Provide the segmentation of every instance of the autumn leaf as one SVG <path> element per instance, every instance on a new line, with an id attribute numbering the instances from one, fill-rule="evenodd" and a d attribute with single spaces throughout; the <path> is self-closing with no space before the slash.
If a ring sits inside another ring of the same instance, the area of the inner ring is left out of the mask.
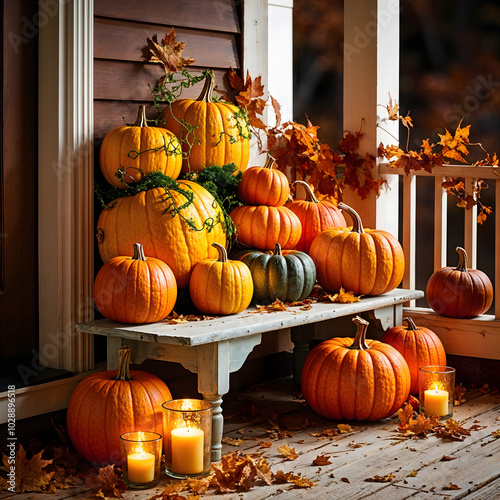
<path id="1" fill-rule="evenodd" d="M 492 433 L 493 437 L 498 438 L 500 438 L 500 429 L 499 429 L 495 431 L 492 431 Z"/>
<path id="2" fill-rule="evenodd" d="M 333 303 L 348 303 L 359 302 L 362 296 L 357 296 L 351 291 L 346 291 L 341 287 L 338 293 L 334 294 L 335 295 L 327 294 L 324 296 Z"/>
<path id="3" fill-rule="evenodd" d="M 333 462 L 330 461 L 330 457 L 324 454 L 322 454 L 318 456 L 313 460 L 313 465 L 320 466 L 329 465 Z"/>
<path id="4" fill-rule="evenodd" d="M 291 448 L 287 445 L 283 445 L 279 447 L 278 448 L 278 452 L 282 454 L 286 459 L 292 461 L 297 459 L 299 455 L 296 453 L 294 448 Z"/>
<path id="5" fill-rule="evenodd" d="M 420 405 L 420 403 L 418 399 L 412 395 L 410 395 L 408 401 L 409 405 L 410 404 L 414 411 L 419 411 Z"/>
<path id="6" fill-rule="evenodd" d="M 103 498 L 106 497 L 123 498 L 122 493 L 127 489 L 124 483 L 114 471 L 114 465 L 107 465 L 107 466 L 99 468 L 98 475 L 89 476 L 85 478 L 85 482 L 89 488 L 90 488 L 99 496 Z"/>
<path id="7" fill-rule="evenodd" d="M 451 461 L 456 459 L 459 457 L 451 457 L 446 455 L 442 455 L 444 456 L 439 460 L 442 461 Z"/>
<path id="8" fill-rule="evenodd" d="M 151 38 L 147 37 L 148 47 L 151 53 L 149 62 L 158 63 L 163 65 L 166 73 L 175 73 L 183 70 L 185 66 L 189 66 L 195 62 L 195 60 L 191 58 L 185 58 L 181 56 L 186 42 L 177 42 L 177 36 L 174 28 L 172 28 L 171 32 L 165 35 L 161 43 L 161 45 L 157 43 L 156 37 Z"/>
<path id="9" fill-rule="evenodd" d="M 346 424 L 338 424 L 337 427 L 338 429 L 341 434 L 348 433 L 353 431 L 353 429 L 350 425 Z"/>
<path id="10" fill-rule="evenodd" d="M 272 443 L 268 441 L 264 442 L 259 442 L 259 446 L 265 448 L 270 448 L 272 445 Z"/>
<path id="11" fill-rule="evenodd" d="M 223 437 L 222 438 L 222 443 L 228 444 L 234 446 L 241 446 L 245 443 L 245 439 L 241 438 L 237 439 L 231 438 L 225 436 Z"/>
<path id="12" fill-rule="evenodd" d="M 454 406 L 458 406 L 462 404 L 466 401 L 464 397 L 465 391 L 466 393 L 466 388 L 462 386 L 462 384 L 461 383 L 456 386 L 455 385 L 454 396 Z"/>
<path id="13" fill-rule="evenodd" d="M 43 469 L 52 464 L 53 460 L 46 460 L 42 459 L 43 450 L 38 453 L 33 455 L 30 459 L 26 459 L 26 452 L 21 444 L 17 452 L 15 462 L 15 489 L 16 493 L 29 492 L 40 492 L 45 490 L 48 486 L 55 472 L 48 472 Z M 4 453 L 2 459 L 4 467 L 2 467 L 6 472 L 10 470 L 9 458 Z"/>
<path id="14" fill-rule="evenodd" d="M 370 478 L 365 479 L 365 481 L 370 482 L 388 482 L 392 481 L 395 477 L 395 475 L 391 474 L 387 474 L 389 475 L 382 476 L 376 475 Z"/>
<path id="15" fill-rule="evenodd" d="M 457 490 L 461 489 L 460 487 L 455 484 L 451 482 L 448 485 L 443 487 L 443 490 Z"/>
<path id="16" fill-rule="evenodd" d="M 343 477 L 342 476 L 341 481 L 348 483 L 350 483 L 349 479 L 345 477 Z"/>
<path id="17" fill-rule="evenodd" d="M 302 477 L 300 473 L 295 475 L 291 472 L 285 473 L 280 469 L 274 476 L 275 481 L 279 483 L 284 483 L 286 482 L 291 483 L 298 487 L 307 488 L 315 486 L 315 484 L 310 480 L 306 478 Z"/>

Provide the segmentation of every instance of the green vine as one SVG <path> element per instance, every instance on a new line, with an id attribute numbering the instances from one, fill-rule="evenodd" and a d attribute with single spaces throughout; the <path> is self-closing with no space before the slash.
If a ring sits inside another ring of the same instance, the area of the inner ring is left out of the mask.
<path id="1" fill-rule="evenodd" d="M 163 150 L 167 156 L 172 156 L 182 154 L 180 147 L 180 143 L 177 141 L 169 140 L 168 144 L 167 144 L 163 135 L 162 136 L 163 145 L 156 148 L 152 148 L 141 151 L 130 150 L 127 154 L 128 157 L 134 160 L 138 158 L 142 154 L 149 152 L 155 152 Z"/>
<path id="2" fill-rule="evenodd" d="M 182 187 L 182 184 L 158 171 L 149 174 L 136 183 L 128 184 L 125 189 L 111 188 L 105 191 L 101 187 L 97 182 L 94 187 L 95 194 L 101 203 L 103 208 L 107 210 L 111 209 L 115 205 L 118 198 L 137 195 L 140 192 L 155 188 L 162 188 L 165 193 L 165 197 L 161 200 L 169 203 L 164 210 L 163 214 L 169 214 L 173 217 L 178 216 L 192 229 L 196 231 L 201 231 L 205 229 L 209 232 L 220 222 L 225 228 L 227 225 L 224 220 L 208 218 L 204 221 L 202 227 L 198 227 L 194 221 L 185 217 L 182 211 L 194 202 L 194 193 L 189 189 Z M 176 192 L 184 196 L 186 201 L 178 206 L 175 201 L 172 192 Z M 120 168 L 116 175 L 123 180 L 124 170 Z"/>

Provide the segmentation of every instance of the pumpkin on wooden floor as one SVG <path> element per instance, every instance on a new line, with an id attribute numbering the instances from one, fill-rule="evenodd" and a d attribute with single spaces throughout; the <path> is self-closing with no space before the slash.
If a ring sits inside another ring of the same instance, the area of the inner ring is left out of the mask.
<path id="1" fill-rule="evenodd" d="M 238 186 L 238 196 L 244 204 L 251 205 L 281 206 L 285 204 L 290 193 L 289 181 L 284 173 L 274 168 L 275 159 L 268 155 L 264 167 L 257 166 L 249 168 L 243 172 L 241 180 Z"/>
<path id="2" fill-rule="evenodd" d="M 242 262 L 246 264 L 251 272 L 254 288 L 254 302 L 259 303 L 271 303 L 278 299 L 284 302 L 292 302 L 302 300 L 309 296 L 316 281 L 316 273 L 314 263 L 306 253 L 292 250 L 282 252 L 280 244 L 276 243 L 273 254 L 252 250 L 239 254 Z"/>
<path id="3" fill-rule="evenodd" d="M 299 217 L 302 227 L 302 235 L 295 249 L 308 253 L 312 242 L 316 236 L 326 229 L 334 227 L 345 227 L 346 223 L 345 219 L 340 209 L 333 203 L 327 200 L 319 201 L 314 194 L 309 184 L 303 181 L 295 181 L 294 184 L 299 184 L 303 186 L 306 191 L 306 200 L 295 199 L 286 203 L 286 207 L 290 209 Z"/>
<path id="4" fill-rule="evenodd" d="M 299 241 L 302 230 L 301 224 L 299 218 L 289 209 L 284 206 L 277 207 L 261 205 L 262 206 L 253 206 L 243 205 L 233 209 L 230 214 L 236 228 L 238 243 L 253 249 L 266 250 L 273 250 L 277 241 L 283 249 L 293 249 Z"/>
<path id="5" fill-rule="evenodd" d="M 189 287 L 192 302 L 199 311 L 206 314 L 225 315 L 236 314 L 247 308 L 252 300 L 253 288 L 252 276 L 247 266 L 242 262 L 235 260 L 228 260 L 226 249 L 220 244 L 212 243 L 219 253 L 218 259 L 207 259 L 200 262 L 195 266 L 191 275 Z"/>
<path id="6" fill-rule="evenodd" d="M 110 184 L 121 189 L 125 189 L 127 185 L 140 180 L 154 171 L 159 171 L 173 179 L 177 179 L 180 174 L 182 165 L 182 152 L 179 140 L 172 132 L 160 127 L 151 127 L 147 125 L 144 105 L 140 105 L 136 122 L 131 126 L 123 126 L 115 128 L 105 135 L 100 150 L 100 165 L 103 175 Z M 119 169 L 123 169 L 123 180 L 116 176 Z"/>
<path id="7" fill-rule="evenodd" d="M 78 384 L 71 396 L 67 412 L 67 426 L 70 439 L 77 451 L 85 458 L 94 464 L 121 464 L 120 435 L 132 431 L 151 431 L 164 435 L 162 403 L 172 399 L 170 391 L 165 383 L 155 375 L 142 370 L 129 370 L 131 351 L 131 347 L 123 346 L 119 351 L 119 370 L 110 370 L 89 375 Z"/>
<path id="8" fill-rule="evenodd" d="M 173 271 L 179 288 L 188 288 L 190 275 L 195 265 L 202 260 L 217 257 L 217 250 L 211 246 L 214 242 L 226 246 L 226 235 L 223 224 L 224 216 L 214 197 L 203 187 L 193 181 L 178 181 L 179 190 L 173 189 L 153 188 L 131 196 L 118 198 L 110 208 L 102 211 L 99 218 L 97 233 L 99 253 L 104 263 L 114 257 L 127 254 L 134 242 L 139 241 L 143 244 L 146 255 L 157 258 L 165 262 Z"/>
<path id="9" fill-rule="evenodd" d="M 250 153 L 250 132 L 241 110 L 235 105 L 225 102 L 213 102 L 212 97 L 214 86 L 214 76 L 212 71 L 208 70 L 202 91 L 197 99 L 178 99 L 164 109 L 160 125 L 171 131 L 180 139 L 184 157 L 182 167 L 182 172 L 199 171 L 208 166 L 216 165 L 220 166 L 233 163 L 243 172 L 247 167 Z"/>
<path id="10" fill-rule="evenodd" d="M 365 339 L 368 322 L 359 317 L 353 319 L 357 326 L 355 338 L 339 337 L 324 341 L 312 349 L 305 361 L 302 369 L 301 382 L 302 392 L 306 401 L 316 413 L 332 420 L 348 420 L 371 421 L 389 417 L 401 407 L 408 397 L 411 383 L 409 367 L 403 357 L 393 346 L 374 340 Z"/>
<path id="11" fill-rule="evenodd" d="M 456 247 L 459 257 L 458 267 L 444 267 L 434 272 L 427 283 L 426 296 L 429 306 L 440 315 L 456 318 L 471 318 L 485 313 L 491 306 L 493 299 L 493 287 L 491 281 L 485 273 L 477 269 L 467 269 L 467 252 L 461 247 Z"/>
<path id="12" fill-rule="evenodd" d="M 345 290 L 351 291 L 356 295 L 378 295 L 386 293 L 397 287 L 403 278 L 405 263 L 403 251 L 399 241 L 392 235 L 386 231 L 374 229 L 363 229 L 361 219 L 355 210 L 341 202 L 338 207 L 351 216 L 353 223 L 352 229 L 345 227 L 332 228 L 324 230 L 313 240 L 309 252 L 316 266 L 319 284 L 328 292 L 338 292 L 342 286 Z"/>
<path id="13" fill-rule="evenodd" d="M 101 267 L 95 279 L 93 291 L 94 300 L 98 309 L 104 317 L 119 322 L 137 324 L 157 322 L 165 318 L 172 310 L 175 304 L 177 296 L 177 284 L 172 270 L 160 259 L 145 257 L 142 244 L 134 243 L 133 247 L 134 253 L 132 257 L 119 256 L 110 260 Z"/>
<path id="14" fill-rule="evenodd" d="M 446 366 L 446 354 L 442 343 L 438 336 L 430 329 L 423 327 L 417 327 L 412 319 L 408 317 L 405 320 L 408 326 L 396 326 L 391 328 L 382 336 L 381 341 L 386 343 L 397 349 L 405 359 L 409 367 L 411 378 L 411 383 L 410 394 L 418 394 L 419 390 L 419 367 L 433 365 L 438 366 Z"/>

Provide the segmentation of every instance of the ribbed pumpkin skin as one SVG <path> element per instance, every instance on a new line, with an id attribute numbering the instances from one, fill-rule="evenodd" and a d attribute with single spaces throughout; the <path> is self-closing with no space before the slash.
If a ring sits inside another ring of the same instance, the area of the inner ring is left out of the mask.
<path id="1" fill-rule="evenodd" d="M 320 233 L 312 242 L 309 253 L 316 265 L 318 281 L 327 292 L 337 292 L 341 287 L 358 295 L 378 295 L 386 293 L 397 287 L 403 278 L 405 263 L 402 247 L 396 238 L 386 231 L 365 229 L 361 228 L 361 232 L 346 227 L 342 228 L 330 228 Z M 338 204 L 345 210 L 346 205 Z"/>
<path id="2" fill-rule="evenodd" d="M 346 221 L 342 213 L 335 204 L 327 200 L 318 201 L 315 197 L 307 184 L 299 181 L 301 184 L 305 184 L 309 190 L 307 200 L 297 199 L 288 202 L 284 205 L 291 210 L 299 217 L 302 227 L 302 234 L 296 249 L 303 252 L 309 253 L 312 242 L 317 235 L 326 229 L 334 227 L 346 227 Z"/>
<path id="3" fill-rule="evenodd" d="M 182 164 L 182 152 L 179 140 L 173 133 L 163 128 L 145 126 L 145 115 L 143 125 L 125 126 L 118 127 L 112 130 L 104 137 L 100 150 L 100 168 L 108 183 L 123 190 L 128 186 L 115 175 L 118 169 L 125 169 L 125 180 L 127 184 L 137 181 L 154 171 L 159 171 L 175 180 L 180 175 Z"/>
<path id="4" fill-rule="evenodd" d="M 227 260 L 227 254 L 219 249 L 219 259 L 206 259 L 196 265 L 191 275 L 189 287 L 191 299 L 196 308 L 203 313 L 208 314 L 225 315 L 236 314 L 247 308 L 251 302 L 254 289 L 251 272 L 244 263 L 239 261 Z"/>
<path id="5" fill-rule="evenodd" d="M 457 247 L 460 257 L 457 268 L 445 267 L 440 269 L 433 273 L 427 284 L 426 291 L 426 297 L 430 307 L 440 315 L 456 318 L 471 318 L 484 313 L 490 308 L 493 300 L 493 287 L 487 275 L 482 271 L 475 269 L 468 270 L 466 266 L 467 256 L 464 249 Z"/>
<path id="6" fill-rule="evenodd" d="M 99 271 L 96 277 L 93 290 L 94 300 L 99 310 L 105 317 L 114 321 L 137 324 L 155 322 L 164 319 L 172 310 L 175 304 L 177 296 L 177 285 L 173 272 L 163 261 L 153 258 L 141 259 L 136 251 L 133 257 L 116 257 L 108 261 Z M 144 258 L 141 245 L 139 251 Z"/>
<path id="7" fill-rule="evenodd" d="M 271 168 L 275 160 L 269 157 L 264 167 L 257 166 L 249 168 L 243 172 L 241 181 L 238 186 L 238 195 L 241 201 L 248 205 L 256 205 L 281 206 L 285 204 L 290 193 L 289 181 L 284 173 L 276 169 Z"/>
<path id="8" fill-rule="evenodd" d="M 114 380 L 118 370 L 111 370 L 90 375 L 80 382 L 72 394 L 67 411 L 67 426 L 70 439 L 77 451 L 90 462 L 99 464 L 110 463 L 121 464 L 120 442 L 119 438 L 121 434 L 131 431 L 152 431 L 164 435 L 163 426 L 162 403 L 172 399 L 171 393 L 163 381 L 154 375 L 143 371 L 130 371 L 134 380 Z"/>
<path id="9" fill-rule="evenodd" d="M 213 76 L 208 75 L 205 83 L 205 87 L 197 100 L 191 99 L 180 99 L 175 101 L 163 111 L 162 118 L 165 122 L 162 126 L 174 133 L 181 140 L 183 152 L 190 157 L 183 159 L 182 172 L 199 171 L 208 166 L 216 165 L 220 166 L 231 163 L 235 163 L 239 170 L 243 171 L 247 168 L 250 152 L 250 133 L 244 119 L 238 116 L 242 112 L 235 106 L 228 103 L 212 102 Z M 196 129 L 190 132 L 183 122 Z"/>
<path id="10" fill-rule="evenodd" d="M 410 370 L 411 382 L 410 394 L 419 394 L 419 367 L 433 365 L 438 366 L 446 366 L 446 355 L 445 350 L 438 336 L 430 329 L 423 327 L 416 327 L 412 320 L 407 317 L 408 326 L 396 326 L 386 331 L 380 340 L 392 346 L 400 352 L 406 361 Z"/>
<path id="11" fill-rule="evenodd" d="M 234 208 L 231 212 L 230 215 L 237 229 L 237 238 L 240 243 L 249 247 L 261 250 L 272 250 L 278 241 L 282 249 L 293 249 L 297 244 L 300 239 L 302 229 L 300 221 L 296 215 L 290 210 L 283 206 L 278 207 L 266 206 L 250 206 L 245 205 Z"/>
<path id="12" fill-rule="evenodd" d="M 302 369 L 301 384 L 303 396 L 314 411 L 327 418 L 335 420 L 348 420 L 371 421 L 389 417 L 401 407 L 408 397 L 411 382 L 409 370 L 406 362 L 400 353 L 390 345 L 374 340 L 366 340 L 368 350 L 348 349 L 355 340 L 351 338 L 334 338 L 323 342 L 312 349 L 306 359 Z"/>
<path id="13" fill-rule="evenodd" d="M 281 253 L 281 249 L 275 248 L 275 254 L 264 253 L 257 251 L 250 251 L 242 255 L 241 260 L 250 268 L 254 286 L 254 294 L 253 298 L 256 303 L 271 303 L 278 299 L 284 302 L 290 302 L 302 300 L 309 296 L 316 281 L 316 272 L 313 260 L 305 253 L 291 250 Z"/>
<path id="14" fill-rule="evenodd" d="M 188 288 L 191 271 L 197 263 L 204 259 L 217 257 L 217 249 L 210 247 L 213 242 L 226 246 L 226 236 L 222 224 L 218 223 L 209 232 L 206 228 L 200 231 L 192 230 L 183 219 L 177 215 L 172 218 L 170 214 L 162 212 L 169 206 L 170 201 L 163 201 L 166 192 L 160 188 L 154 188 L 129 197 L 119 198 L 111 209 L 102 211 L 98 221 L 99 253 L 104 263 L 114 257 L 127 254 L 134 242 L 139 241 L 143 244 L 145 254 L 162 260 L 171 268 L 175 276 L 178 288 Z M 206 219 L 223 220 L 223 215 L 213 196 L 201 186 L 191 181 L 179 181 L 180 186 L 195 193 L 193 202 L 181 211 L 185 218 L 194 222 L 197 228 L 201 228 Z M 180 206 L 187 201 L 183 194 L 172 190 L 171 194 L 176 206 Z"/>

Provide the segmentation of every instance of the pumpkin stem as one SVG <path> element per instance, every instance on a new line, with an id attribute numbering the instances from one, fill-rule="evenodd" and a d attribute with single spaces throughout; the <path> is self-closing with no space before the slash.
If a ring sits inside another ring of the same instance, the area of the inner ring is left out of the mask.
<path id="1" fill-rule="evenodd" d="M 212 70 L 208 70 L 206 74 L 204 85 L 203 89 L 197 99 L 197 101 L 212 102 L 212 98 L 213 90 L 215 85 L 214 76 Z"/>
<path id="2" fill-rule="evenodd" d="M 215 242 L 211 244 L 214 247 L 218 250 L 218 261 L 224 263 L 228 262 L 228 257 L 226 248 L 218 243 Z"/>
<path id="3" fill-rule="evenodd" d="M 467 254 L 464 248 L 460 247 L 456 247 L 455 251 L 457 251 L 459 255 L 459 259 L 457 267 L 454 269 L 461 271 L 467 272 Z"/>
<path id="4" fill-rule="evenodd" d="M 132 350 L 131 346 L 122 346 L 119 350 L 119 361 L 118 372 L 114 380 L 133 380 L 129 370 L 131 358 Z"/>
<path id="5" fill-rule="evenodd" d="M 141 127 L 148 127 L 147 122 L 145 110 L 145 106 L 143 105 L 139 105 L 137 118 L 133 125 L 134 126 Z"/>
<path id="6" fill-rule="evenodd" d="M 281 256 L 282 256 L 281 245 L 277 242 L 275 245 L 274 251 L 274 255 Z"/>
<path id="7" fill-rule="evenodd" d="M 364 231 L 361 219 L 359 215 L 354 209 L 347 205 L 342 202 L 338 204 L 338 207 L 349 214 L 352 220 L 353 226 L 351 232 L 354 232 L 363 233 Z"/>
<path id="8" fill-rule="evenodd" d="M 132 259 L 137 260 L 146 261 L 146 259 L 143 248 L 143 245 L 139 243 L 135 243 L 133 244 L 134 252 Z"/>
<path id="9" fill-rule="evenodd" d="M 304 186 L 304 188 L 306 192 L 306 201 L 317 203 L 319 203 L 319 201 L 315 196 L 310 186 L 307 182 L 300 180 L 298 180 L 293 183 L 294 185 L 298 183 Z"/>
<path id="10" fill-rule="evenodd" d="M 276 161 L 275 158 L 268 153 L 267 155 L 265 164 L 263 168 L 265 168 L 272 169 L 275 162 Z"/>
<path id="11" fill-rule="evenodd" d="M 355 316 L 352 321 L 357 325 L 357 329 L 354 340 L 349 349 L 366 350 L 370 348 L 366 343 L 366 331 L 369 325 L 369 322 L 358 316 Z"/>
<path id="12" fill-rule="evenodd" d="M 404 319 L 407 323 L 407 330 L 409 330 L 413 331 L 418 330 L 418 328 L 415 324 L 412 318 L 408 317 L 407 317 Z"/>

